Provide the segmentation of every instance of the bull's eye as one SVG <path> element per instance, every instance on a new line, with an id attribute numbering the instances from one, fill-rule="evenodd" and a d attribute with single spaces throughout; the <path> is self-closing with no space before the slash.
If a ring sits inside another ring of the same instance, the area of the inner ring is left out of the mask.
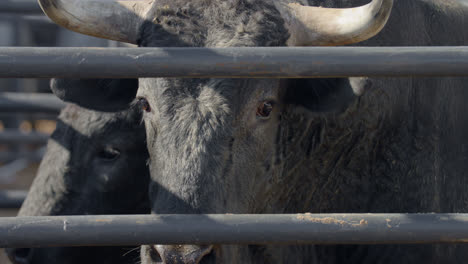
<path id="1" fill-rule="evenodd" d="M 138 104 L 140 108 L 141 109 L 146 112 L 151 112 L 151 108 L 149 102 L 144 98 L 139 98 L 138 100 Z"/>
<path id="2" fill-rule="evenodd" d="M 120 155 L 120 150 L 110 147 L 107 146 L 100 150 L 98 153 L 99 158 L 110 161 L 113 160 L 117 159 Z"/>
<path id="3" fill-rule="evenodd" d="M 258 117 L 265 118 L 269 117 L 272 111 L 273 111 L 274 103 L 270 101 L 264 101 L 260 103 L 257 108 L 256 114 Z"/>

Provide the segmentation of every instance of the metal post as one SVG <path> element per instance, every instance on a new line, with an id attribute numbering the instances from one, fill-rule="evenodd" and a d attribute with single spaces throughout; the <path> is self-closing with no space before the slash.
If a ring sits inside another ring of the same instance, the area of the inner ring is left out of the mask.
<path id="1" fill-rule="evenodd" d="M 123 78 L 146 77 L 172 77 L 195 78 L 213 77 L 238 78 L 296 78 L 362 76 L 392 76 L 396 77 L 411 76 L 468 76 L 468 47 L 309 47 L 305 48 L 297 47 L 217 48 L 54 48 L 32 48 L 0 48 L 0 77 L 29 78 L 47 78 L 52 77 L 75 78 Z"/>
<path id="2" fill-rule="evenodd" d="M 265 215 L 226 215 L 148 215 L 118 216 L 63 216 L 0 218 L 0 247 L 82 246 L 169 244 L 387 244 L 391 243 L 402 244 L 435 243 L 468 243 L 468 214 L 315 214 Z"/>

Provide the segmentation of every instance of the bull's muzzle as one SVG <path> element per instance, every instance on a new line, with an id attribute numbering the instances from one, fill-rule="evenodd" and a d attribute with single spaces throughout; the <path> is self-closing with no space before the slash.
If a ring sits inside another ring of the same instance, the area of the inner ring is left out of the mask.
<path id="1" fill-rule="evenodd" d="M 207 255 L 212 251 L 213 247 L 212 245 L 203 246 L 195 245 L 153 245 L 153 250 L 157 251 L 161 259 L 161 264 L 199 264 L 203 258 L 203 257 Z"/>

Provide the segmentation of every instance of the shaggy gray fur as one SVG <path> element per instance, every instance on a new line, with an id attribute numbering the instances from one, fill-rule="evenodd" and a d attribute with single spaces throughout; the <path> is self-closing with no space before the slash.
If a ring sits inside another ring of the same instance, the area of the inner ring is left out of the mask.
<path id="1" fill-rule="evenodd" d="M 362 82 L 371 90 L 340 115 L 314 113 L 301 99 L 284 100 L 295 82 L 270 80 L 199 80 L 141 79 L 138 95 L 150 101 L 153 111 L 145 114 L 153 185 L 152 197 L 154 213 L 237 213 L 428 212 L 467 212 L 464 188 L 468 182 L 462 175 L 467 168 L 462 157 L 466 156 L 464 131 L 467 127 L 464 84 L 465 79 L 372 79 Z M 265 1 L 213 1 L 163 2 L 170 7 L 155 11 L 142 31 L 142 46 L 270 46 L 283 45 L 287 35 L 276 11 Z M 455 263 L 466 257 L 466 246 L 396 246 L 381 246 L 259 247 L 227 246 L 217 247 L 214 254 L 204 259 L 202 263 L 408 263 L 414 262 Z M 399 0 L 387 26 L 379 36 L 360 45 L 466 45 L 465 32 L 456 30 L 465 27 L 466 10 L 452 1 Z M 275 109 L 269 121 L 255 117 L 257 104 L 265 100 L 275 101 Z M 151 263 L 152 253 L 148 247 L 142 247 L 142 263 Z M 344 1 L 337 6 L 349 6 L 352 1 Z M 338 1 L 319 2 L 325 6 Z"/>
<path id="2" fill-rule="evenodd" d="M 143 118 L 146 124 L 152 181 L 150 191 L 153 213 L 266 213 L 427 212 L 468 212 L 467 176 L 467 136 L 468 128 L 466 79 L 462 78 L 387 78 L 329 79 L 315 82 L 309 80 L 141 79 L 137 96 L 147 100 L 152 109 Z M 268 0 L 157 0 L 140 31 L 140 45 L 151 47 L 205 46 L 210 47 L 255 46 L 284 46 L 289 36 L 279 13 Z M 468 248 L 463 245 L 390 245 L 386 246 L 217 246 L 213 253 L 203 259 L 201 264 L 212 263 L 460 263 L 468 259 Z M 383 46 L 420 45 L 467 45 L 467 7 L 454 0 L 395 0 L 394 9 L 387 25 L 379 35 L 359 45 Z M 332 7 L 347 7 L 365 4 L 369 0 L 310 0 L 308 4 Z M 142 264 L 159 262 L 157 253 L 147 245 L 142 250 Z M 257 107 L 264 101 L 274 104 L 270 118 L 256 117 Z M 355 100 L 345 92 L 351 85 L 355 91 L 365 92 L 363 96 Z"/>

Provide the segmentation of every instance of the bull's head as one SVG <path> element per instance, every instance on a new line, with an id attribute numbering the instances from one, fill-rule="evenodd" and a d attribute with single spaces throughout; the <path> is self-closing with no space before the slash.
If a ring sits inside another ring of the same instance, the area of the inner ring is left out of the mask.
<path id="1" fill-rule="evenodd" d="M 144 110 L 152 180 L 151 196 L 153 213 L 273 213 L 315 211 L 310 202 L 315 194 L 305 195 L 313 185 L 320 184 L 319 176 L 311 173 L 311 167 L 318 155 L 315 151 L 322 143 L 326 129 L 315 112 L 333 110 L 341 107 L 349 100 L 352 83 L 347 79 L 305 80 L 191 79 L 173 79 L 152 78 L 139 80 L 138 102 Z M 80 33 L 147 46 L 205 46 L 216 47 L 239 46 L 330 46 L 356 43 L 372 37 L 382 29 L 389 16 L 394 0 L 375 0 L 364 6 L 346 9 L 318 8 L 287 1 L 238 0 L 234 1 L 199 0 L 195 1 L 120 1 L 112 2 L 69 0 L 39 0 L 45 13 L 57 23 Z M 203 257 L 212 251 L 212 246 L 156 246 L 142 247 L 142 263 L 156 262 L 169 263 L 198 263 L 211 259 Z M 224 247 L 216 249 L 216 260 L 225 263 L 243 263 L 252 262 L 268 255 L 275 256 L 277 261 L 288 254 L 283 250 L 270 251 L 256 248 Z M 85 91 L 82 96 L 93 96 L 94 91 Z"/>
<path id="2" fill-rule="evenodd" d="M 283 18 L 290 34 L 288 46 L 333 46 L 357 43 L 371 38 L 383 28 L 390 14 L 393 0 L 375 0 L 365 6 L 344 9 L 330 8 L 324 8 L 305 6 L 290 0 L 272 1 Z M 54 22 L 70 30 L 89 35 L 134 44 L 139 44 L 141 27 L 146 20 L 154 21 L 154 11 L 161 7 L 166 8 L 160 1 L 152 0 L 130 1 L 118 1 L 110 2 L 95 0 L 90 1 L 70 0 L 39 0 L 42 9 Z"/>
<path id="3" fill-rule="evenodd" d="M 141 112 L 133 106 L 125 109 L 113 109 L 105 108 L 106 112 L 92 111 L 70 104 L 62 110 L 57 122 L 57 126 L 48 143 L 46 152 L 27 197 L 19 212 L 19 216 L 102 214 L 140 214 L 149 211 L 147 190 L 149 182 L 149 171 L 146 165 L 147 154 L 144 125 L 140 122 Z M 13 264 L 33 264 L 42 263 L 55 264 L 100 263 L 124 264 L 132 261 L 132 257 L 122 257 L 129 248 L 109 247 L 60 247 L 58 248 L 32 248 L 8 249 L 8 254 Z M 72 92 L 84 88 L 97 90 L 104 89 L 116 89 L 136 92 L 138 80 L 106 79 L 68 80 L 61 79 L 52 81 L 52 89 L 59 90 L 65 87 Z M 70 94 L 62 94 L 64 98 L 68 98 Z M 123 84 L 125 89 L 117 89 Z"/>

